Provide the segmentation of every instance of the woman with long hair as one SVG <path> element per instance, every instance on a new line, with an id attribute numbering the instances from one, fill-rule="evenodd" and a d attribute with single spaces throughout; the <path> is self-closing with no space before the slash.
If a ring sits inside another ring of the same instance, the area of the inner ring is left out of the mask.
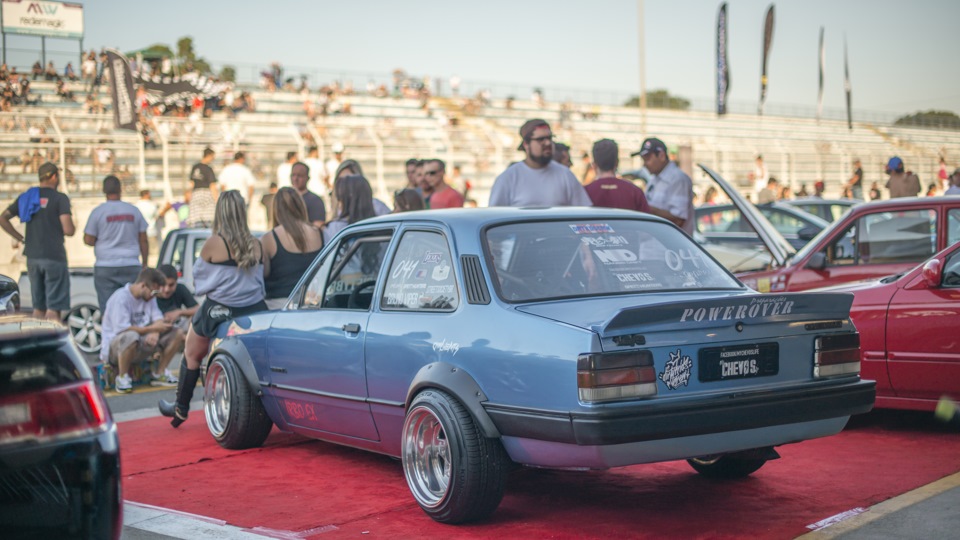
<path id="1" fill-rule="evenodd" d="M 339 179 L 347 176 L 356 175 L 363 176 L 362 168 L 356 160 L 350 159 L 345 159 L 338 167 L 334 176 L 334 188 L 332 194 L 333 201 L 332 206 L 334 209 L 338 208 L 336 197 L 336 183 Z M 383 202 L 376 198 L 373 198 L 373 207 L 376 215 L 383 215 L 391 213 L 390 208 Z"/>
<path id="2" fill-rule="evenodd" d="M 277 192 L 272 201 L 273 229 L 260 240 L 264 255 L 264 274 L 267 306 L 271 309 L 281 308 L 297 282 L 315 258 L 324 245 L 323 234 L 308 221 L 306 207 L 301 197 L 293 188 L 283 187 Z"/>
<path id="3" fill-rule="evenodd" d="M 334 187 L 339 209 L 338 217 L 332 221 L 328 222 L 324 230 L 324 239 L 327 243 L 339 232 L 350 224 L 376 216 L 373 204 L 372 190 L 367 179 L 360 175 L 349 175 L 338 178 L 335 182 Z"/>
<path id="4" fill-rule="evenodd" d="M 424 201 L 420 195 L 415 189 L 409 188 L 398 190 L 394 193 L 394 213 L 421 210 L 425 209 Z"/>
<path id="5" fill-rule="evenodd" d="M 162 415 L 172 417 L 171 425 L 176 428 L 186 420 L 189 407 L 199 375 L 200 362 L 208 354 L 210 341 L 215 335 L 220 324 L 232 319 L 267 309 L 264 298 L 263 255 L 261 244 L 251 233 L 247 225 L 247 211 L 242 197 L 238 191 L 230 190 L 221 195 L 216 205 L 211 236 L 207 239 L 194 266 L 195 294 L 207 296 L 194 316 L 188 331 L 175 403 L 162 400 L 158 404 Z"/>

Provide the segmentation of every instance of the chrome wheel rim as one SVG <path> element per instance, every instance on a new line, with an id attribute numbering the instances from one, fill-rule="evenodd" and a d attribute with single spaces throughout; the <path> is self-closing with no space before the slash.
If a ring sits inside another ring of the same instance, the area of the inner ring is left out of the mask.
<path id="1" fill-rule="evenodd" d="M 213 362 L 206 375 L 206 382 L 204 388 L 204 412 L 209 431 L 216 438 L 221 438 L 226 431 L 229 422 L 231 391 L 229 376 L 219 362 Z"/>
<path id="2" fill-rule="evenodd" d="M 83 305 L 72 308 L 68 313 L 65 321 L 78 348 L 85 353 L 97 353 L 101 348 L 101 313 L 98 307 L 87 305 Z"/>
<path id="3" fill-rule="evenodd" d="M 402 458 L 405 476 L 409 486 L 418 503 L 426 507 L 435 507 L 443 501 L 448 491 L 451 475 L 451 465 L 450 450 L 445 431 L 438 417 L 427 407 L 417 406 L 410 411 L 404 424 Z"/>

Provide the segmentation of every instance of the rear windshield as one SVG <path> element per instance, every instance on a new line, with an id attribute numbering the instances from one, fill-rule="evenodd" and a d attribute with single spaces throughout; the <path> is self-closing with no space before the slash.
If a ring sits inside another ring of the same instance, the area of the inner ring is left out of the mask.
<path id="1" fill-rule="evenodd" d="M 740 284 L 681 231 L 661 223 L 636 220 L 604 220 L 600 221 L 553 221 L 518 223 L 494 227 L 487 230 L 485 239 L 489 266 L 492 270 L 502 299 L 514 302 L 571 297 L 654 291 L 739 288 Z"/>

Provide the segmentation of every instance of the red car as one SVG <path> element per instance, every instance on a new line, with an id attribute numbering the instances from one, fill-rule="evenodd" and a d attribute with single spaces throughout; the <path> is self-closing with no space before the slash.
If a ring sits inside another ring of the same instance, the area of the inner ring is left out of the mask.
<path id="1" fill-rule="evenodd" d="M 777 257 L 777 246 L 769 247 L 777 266 L 769 270 L 736 274 L 746 285 L 760 292 L 776 292 L 799 291 L 868 279 L 873 279 L 906 271 L 941 250 L 960 240 L 960 196 L 939 196 L 941 197 L 902 198 L 866 203 L 855 206 L 794 254 L 782 253 Z M 766 224 L 760 223 L 755 228 L 765 228 Z"/>
<path id="2" fill-rule="evenodd" d="M 848 284 L 824 289 L 833 292 L 850 292 L 854 294 L 851 316 L 860 334 L 862 356 L 861 375 L 864 379 L 874 379 L 877 383 L 876 407 L 933 411 L 939 398 L 944 394 L 960 399 L 960 339 L 956 333 L 960 325 L 960 244 L 956 244 L 905 273 L 867 282 Z"/>

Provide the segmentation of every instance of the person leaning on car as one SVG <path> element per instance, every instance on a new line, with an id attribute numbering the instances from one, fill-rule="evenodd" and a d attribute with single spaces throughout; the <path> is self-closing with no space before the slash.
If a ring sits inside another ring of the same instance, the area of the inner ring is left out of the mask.
<path id="1" fill-rule="evenodd" d="M 911 197 L 917 196 L 921 190 L 921 185 L 917 175 L 909 171 L 905 171 L 903 162 L 900 158 L 895 156 L 889 160 L 885 171 L 890 177 L 885 187 L 890 191 L 890 198 Z"/>
<path id="2" fill-rule="evenodd" d="M 24 243 L 33 305 L 33 317 L 61 321 L 61 312 L 70 309 L 70 281 L 64 240 L 64 236 L 73 236 L 76 229 L 72 216 L 70 198 L 57 190 L 60 178 L 59 170 L 55 164 L 47 161 L 38 168 L 39 186 L 31 188 L 19 196 L 0 216 L 0 227 L 18 242 Z M 25 235 L 21 235 L 10 223 L 11 217 L 18 217 L 26 226 Z"/>
<path id="3" fill-rule="evenodd" d="M 108 300 L 102 323 L 102 345 L 99 359 L 117 367 L 117 375 L 115 379 L 115 390 L 125 394 L 132 391 L 131 369 L 135 362 L 145 360 L 160 352 L 157 372 L 152 373 L 153 383 L 161 385 L 174 385 L 178 380 L 167 368 L 174 354 L 183 350 L 184 342 L 184 332 L 165 321 L 154 297 L 165 281 L 163 274 L 152 268 L 143 268 L 133 283 L 129 283 L 115 291 Z"/>
<path id="4" fill-rule="evenodd" d="M 108 300 L 117 289 L 136 280 L 142 268 L 147 266 L 149 247 L 147 235 L 148 224 L 137 207 L 129 203 L 121 201 L 121 183 L 117 177 L 110 175 L 103 180 L 103 191 L 107 200 L 93 209 L 84 229 L 84 243 L 93 247 L 96 259 L 94 267 L 94 283 L 101 312 L 103 314 Z"/>

